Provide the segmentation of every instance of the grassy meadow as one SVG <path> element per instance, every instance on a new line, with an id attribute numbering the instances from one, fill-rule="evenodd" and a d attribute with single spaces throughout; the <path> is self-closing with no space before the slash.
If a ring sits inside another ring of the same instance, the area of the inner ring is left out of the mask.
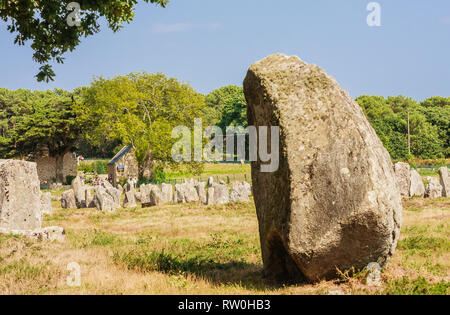
<path id="1" fill-rule="evenodd" d="M 257 219 L 254 203 L 236 203 L 220 206 L 202 206 L 197 204 L 171 205 L 149 208 L 118 209 L 116 213 L 109 214 L 93 209 L 62 209 L 57 201 L 53 201 L 54 213 L 44 218 L 44 226 L 63 226 L 66 231 L 66 239 L 64 243 L 34 241 L 26 238 L 4 235 L 0 237 L 0 294 L 262 294 L 266 295 L 277 294 L 450 294 L 450 198 L 431 199 L 413 198 L 404 201 L 404 220 L 401 238 L 396 253 L 382 274 L 382 286 L 372 288 L 364 283 L 367 275 L 364 270 L 351 275 L 343 270 L 340 279 L 313 284 L 279 286 L 263 279 Z M 81 287 L 70 287 L 65 280 L 71 274 L 66 268 L 73 261 L 81 266 Z M 219 169 L 214 165 L 207 168 L 205 172 L 222 172 L 226 174 L 234 174 L 233 166 L 225 165 Z M 237 171 L 248 172 L 249 166 L 239 166 Z"/>

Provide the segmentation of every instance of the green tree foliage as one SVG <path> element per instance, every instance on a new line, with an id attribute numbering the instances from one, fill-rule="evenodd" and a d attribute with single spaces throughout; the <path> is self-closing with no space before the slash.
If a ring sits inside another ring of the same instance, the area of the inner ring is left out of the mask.
<path id="1" fill-rule="evenodd" d="M 356 100 L 360 105 L 381 140 L 393 159 L 408 159 L 408 131 L 407 127 L 408 111 L 410 115 L 411 154 L 416 157 L 426 159 L 433 159 L 447 157 L 449 156 L 448 143 L 449 124 L 450 120 L 449 113 L 450 106 L 441 98 L 434 98 L 427 100 L 420 104 L 410 98 L 403 96 L 390 97 L 386 98 L 379 96 L 368 96 L 364 95 L 357 98 Z"/>
<path id="2" fill-rule="evenodd" d="M 31 47 L 34 51 L 33 59 L 42 65 L 37 76 L 38 81 L 52 81 L 55 74 L 48 63 L 53 60 L 59 63 L 63 63 L 62 55 L 68 51 L 72 51 L 80 44 L 80 39 L 99 32 L 100 28 L 99 21 L 101 17 L 105 18 L 110 29 L 116 32 L 121 28 L 124 22 L 129 23 L 133 20 L 137 0 L 104 0 L 100 1 L 92 0 L 76 0 L 80 5 L 80 26 L 69 26 L 67 19 L 72 11 L 67 10 L 67 5 L 74 0 L 42 0 L 38 1 L 32 0 L 0 0 L 0 18 L 8 24 L 7 29 L 12 33 L 16 34 L 15 44 L 24 45 L 26 41 L 31 41 Z M 143 0 L 147 3 L 154 3 L 163 7 L 167 6 L 168 0 Z"/>
<path id="3" fill-rule="evenodd" d="M 50 155 L 56 158 L 57 163 L 56 167 L 57 171 L 55 175 L 58 181 L 63 182 L 64 180 L 62 173 L 63 161 L 63 156 L 72 149 L 78 137 L 80 128 L 73 107 L 73 99 L 72 94 L 64 90 L 44 91 L 36 91 L 22 90 L 10 91 L 6 89 L 0 89 L 0 128 L 1 132 L 0 139 L 0 155 L 3 157 L 17 157 L 25 159 L 33 156 L 44 148 L 48 148 Z"/>
<path id="4" fill-rule="evenodd" d="M 106 141 L 118 140 L 125 145 L 129 145 L 134 148 L 139 167 L 140 175 L 142 178 L 145 169 L 155 162 L 174 165 L 171 154 L 172 146 L 177 139 L 172 139 L 172 129 L 180 125 L 189 127 L 193 130 L 194 119 L 202 116 L 205 105 L 204 96 L 198 93 L 188 85 L 181 83 L 176 78 L 169 78 L 162 74 L 134 73 L 126 76 L 118 76 L 112 79 L 96 78 L 88 89 L 82 91 L 82 99 L 77 105 L 77 112 L 83 123 L 85 136 L 92 145 L 97 146 Z"/>
<path id="5" fill-rule="evenodd" d="M 229 85 L 213 91 L 206 96 L 206 104 L 205 115 L 210 125 L 217 125 L 225 130 L 226 126 L 247 126 L 247 116 L 246 118 L 247 105 L 243 91 L 243 88 L 237 86 Z"/>

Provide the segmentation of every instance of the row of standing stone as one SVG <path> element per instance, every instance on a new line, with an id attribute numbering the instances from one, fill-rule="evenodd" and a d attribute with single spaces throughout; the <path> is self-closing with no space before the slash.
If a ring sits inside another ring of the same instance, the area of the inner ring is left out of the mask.
<path id="1" fill-rule="evenodd" d="M 174 187 L 170 184 L 162 184 L 161 187 L 151 184 L 141 185 L 138 192 L 136 188 L 136 182 L 131 180 L 127 182 L 124 186 L 113 187 L 109 182 L 105 182 L 95 187 L 85 186 L 78 175 L 72 182 L 72 189 L 65 191 L 61 197 L 61 204 L 62 208 L 96 208 L 102 211 L 111 212 L 122 206 L 125 208 L 132 208 L 137 206 L 137 202 L 141 202 L 143 208 L 155 206 L 159 206 L 170 203 L 190 203 L 197 202 L 205 205 L 226 204 L 230 202 L 249 202 L 251 193 L 251 185 L 246 182 L 233 183 L 230 192 L 228 186 L 222 181 L 216 184 L 211 176 L 207 183 L 192 179 L 181 184 L 176 184 Z M 121 200 L 122 194 L 125 194 L 122 205 Z"/>
<path id="2" fill-rule="evenodd" d="M 394 165 L 394 168 L 398 184 L 402 197 L 412 197 L 416 196 L 429 198 L 450 197 L 450 181 L 448 169 L 447 167 L 441 167 L 439 170 L 439 181 L 437 178 L 428 176 L 426 179 L 427 183 L 426 188 L 421 176 L 415 169 L 412 169 L 408 163 L 399 162 Z"/>

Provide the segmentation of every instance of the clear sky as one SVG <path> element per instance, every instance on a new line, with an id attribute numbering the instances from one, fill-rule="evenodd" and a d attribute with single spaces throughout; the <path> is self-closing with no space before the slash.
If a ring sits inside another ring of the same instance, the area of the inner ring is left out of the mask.
<path id="1" fill-rule="evenodd" d="M 318 64 L 335 77 L 344 89 L 348 90 L 353 97 L 365 94 L 385 96 L 403 94 L 419 100 L 435 95 L 450 96 L 450 0 L 379 0 L 381 7 L 381 27 L 370 28 L 365 20 L 369 12 L 365 9 L 370 0 L 172 0 L 166 9 L 143 3 L 138 5 L 135 20 L 116 35 L 104 26 L 100 33 L 83 40 L 75 52 L 66 54 L 65 65 L 55 65 L 56 80 L 48 84 L 36 82 L 34 76 L 38 71 L 39 65 L 33 62 L 31 48 L 13 45 L 13 35 L 9 34 L 4 23 L 0 23 L 0 87 L 38 89 L 52 89 L 56 87 L 71 90 L 77 86 L 88 85 L 94 76 L 110 77 L 137 71 L 162 72 L 189 83 L 200 92 L 205 93 L 225 85 L 241 85 L 250 64 L 270 54 L 280 52 L 291 55 L 297 55 L 308 63 Z"/>

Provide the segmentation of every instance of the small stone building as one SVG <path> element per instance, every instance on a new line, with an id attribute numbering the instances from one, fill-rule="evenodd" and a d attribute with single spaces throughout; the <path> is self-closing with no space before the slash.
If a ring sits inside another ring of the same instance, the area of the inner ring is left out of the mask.
<path id="1" fill-rule="evenodd" d="M 43 149 L 41 153 L 31 160 L 37 164 L 37 169 L 39 180 L 42 184 L 43 183 L 51 184 L 57 181 L 56 168 L 57 167 L 56 158 L 49 155 L 48 149 Z M 66 153 L 63 159 L 63 175 L 64 181 L 67 176 L 76 176 L 78 169 L 78 162 L 76 154 L 72 152 L 68 152 L 70 153 Z"/>
<path id="2" fill-rule="evenodd" d="M 108 166 L 108 177 L 112 182 L 115 187 L 119 183 L 120 179 L 138 178 L 139 174 L 138 169 L 138 164 L 136 160 L 134 151 L 130 146 L 125 146 L 109 161 Z"/>

